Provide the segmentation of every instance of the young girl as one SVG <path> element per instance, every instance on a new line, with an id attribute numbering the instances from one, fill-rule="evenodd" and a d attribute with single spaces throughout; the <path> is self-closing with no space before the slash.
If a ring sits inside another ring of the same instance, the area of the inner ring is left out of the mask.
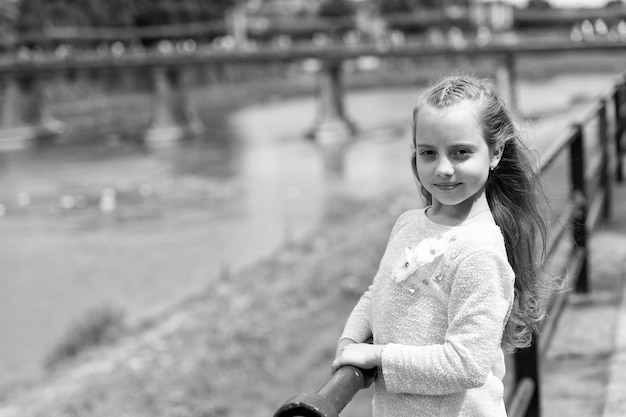
<path id="1" fill-rule="evenodd" d="M 374 397 L 374 416 L 506 416 L 502 381 L 505 371 L 503 351 L 528 346 L 539 319 L 537 284 L 544 255 L 545 225 L 540 215 L 534 189 L 537 177 L 514 124 L 503 103 L 489 82 L 471 77 L 454 76 L 443 79 L 424 93 L 413 112 L 413 170 L 427 204 L 427 208 L 406 211 L 396 222 L 373 283 L 360 299 L 348 319 L 339 343 L 333 369 L 348 364 L 363 368 L 378 367 Z"/>

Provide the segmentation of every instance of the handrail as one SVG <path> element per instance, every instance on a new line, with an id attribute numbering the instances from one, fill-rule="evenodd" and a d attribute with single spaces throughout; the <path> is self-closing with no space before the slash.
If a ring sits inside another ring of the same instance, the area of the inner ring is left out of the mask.
<path id="1" fill-rule="evenodd" d="M 568 130 L 566 135 L 563 135 L 550 146 L 544 153 L 544 157 L 541 162 L 540 171 L 542 173 L 551 166 L 554 161 L 561 153 L 564 147 L 569 145 L 574 139 L 576 132 L 575 126 L 570 126 Z"/>
<path id="2" fill-rule="evenodd" d="M 550 305 L 548 313 L 550 319 L 542 322 L 540 331 L 541 337 L 539 340 L 539 349 L 540 355 L 544 355 L 549 347 L 554 335 L 554 331 L 565 305 L 568 293 L 564 292 L 560 292 L 555 296 Z M 573 278 L 579 275 L 583 265 L 584 251 L 582 248 L 573 247 L 570 254 L 569 259 L 572 259 L 572 263 L 568 264 L 569 268 L 566 284 L 570 285 Z"/>
<path id="3" fill-rule="evenodd" d="M 290 399 L 279 408 L 274 415 L 274 417 L 337 417 L 338 415 L 358 391 L 370 385 L 375 376 L 376 369 L 369 369 L 363 370 L 350 365 L 339 368 L 315 394 L 299 394 Z"/>
<path id="4" fill-rule="evenodd" d="M 566 263 L 570 268 L 566 283 L 574 285 L 577 292 L 588 292 L 587 262 L 588 250 L 588 228 L 593 227 L 602 212 L 605 218 L 610 214 L 611 179 L 615 178 L 619 182 L 623 182 L 621 159 L 625 150 L 621 147 L 622 134 L 626 131 L 626 70 L 616 78 L 612 84 L 591 106 L 592 111 L 587 113 L 569 128 L 566 133 L 546 153 L 539 170 L 543 175 L 562 152 L 569 152 L 570 171 L 572 191 L 567 205 L 549 232 L 555 236 L 547 249 L 548 258 L 552 259 L 558 245 L 572 231 L 574 244 L 569 253 Z M 544 355 L 550 344 L 554 331 L 566 302 L 567 293 L 560 293 L 553 299 L 549 310 L 550 318 L 541 324 L 541 339 L 536 334 L 530 348 L 519 351 L 515 356 L 515 387 L 512 398 L 507 405 L 509 417 L 540 417 L 540 403 L 539 358 Z M 359 390 L 369 385 L 374 376 L 373 370 L 363 370 L 350 366 L 341 367 L 315 394 L 303 394 L 295 396 L 280 407 L 273 417 L 337 417 L 339 413 Z M 589 167 L 584 153 L 585 126 L 597 118 L 600 122 L 598 133 L 602 150 L 601 161 L 593 164 L 594 172 L 587 172 Z M 588 177 L 600 176 L 599 191 L 587 194 Z M 607 108 L 610 104 L 614 106 L 614 128 L 610 133 L 607 124 Z M 617 159 L 614 171 L 611 158 Z"/>
<path id="5" fill-rule="evenodd" d="M 549 260 L 554 254 L 562 238 L 569 229 L 567 225 L 571 224 L 578 209 L 578 203 L 573 202 L 564 207 L 555 225 L 549 230 L 549 234 L 552 238 L 547 245 L 546 256 Z"/>
<path id="6" fill-rule="evenodd" d="M 73 69 L 96 69 L 143 68 L 147 66 L 182 67 L 222 64 L 296 62 L 307 59 L 342 61 L 368 56 L 383 58 L 443 57 L 447 56 L 502 57 L 509 57 L 513 55 L 551 55 L 559 53 L 591 52 L 595 51 L 616 52 L 626 52 L 626 42 L 616 42 L 602 41 L 590 43 L 580 43 L 553 41 L 539 43 L 529 42 L 519 42 L 515 43 L 494 41 L 484 46 L 469 43 L 465 48 L 459 48 L 452 45 L 425 45 L 420 42 L 412 42 L 387 48 L 382 48 L 374 44 L 355 45 L 335 44 L 320 46 L 312 45 L 294 46 L 288 49 L 265 47 L 253 49 L 231 49 L 200 48 L 192 53 L 184 51 L 161 52 L 157 50 L 146 50 L 142 52 L 117 55 L 110 54 L 102 56 L 95 50 L 90 53 L 83 51 L 79 54 L 58 57 L 53 53 L 44 54 L 32 59 L 23 59 L 18 56 L 6 57 L 0 61 L 0 75 L 17 75 L 41 73 L 51 73 Z"/>
<path id="7" fill-rule="evenodd" d="M 525 378 L 518 383 L 518 388 L 512 400 L 509 405 L 507 412 L 508 417 L 522 417 L 527 409 L 533 395 L 535 388 L 535 384 L 533 380 L 529 378 Z"/>

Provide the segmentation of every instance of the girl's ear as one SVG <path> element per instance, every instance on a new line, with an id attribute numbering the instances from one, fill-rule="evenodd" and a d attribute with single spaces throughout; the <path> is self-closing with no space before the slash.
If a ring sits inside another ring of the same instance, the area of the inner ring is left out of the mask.
<path id="1" fill-rule="evenodd" d="M 491 158 L 490 163 L 490 170 L 494 170 L 497 166 L 501 160 L 504 147 L 504 143 L 500 143 L 496 145 L 495 145 L 493 149 Z"/>

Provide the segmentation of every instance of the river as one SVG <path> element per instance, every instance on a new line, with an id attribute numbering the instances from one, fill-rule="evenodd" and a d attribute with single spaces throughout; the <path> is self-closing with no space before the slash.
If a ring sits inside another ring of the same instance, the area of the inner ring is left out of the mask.
<path id="1" fill-rule="evenodd" d="M 205 140 L 158 149 L 115 144 L 108 146 L 64 145 L 0 154 L 0 335 L 0 382 L 37 374 L 51 349 L 86 312 L 107 306 L 124 312 L 130 322 L 174 306 L 176 302 L 207 288 L 215 281 L 273 253 L 280 246 L 303 237 L 317 226 L 328 200 L 341 192 L 365 199 L 393 188 L 416 192 L 408 162 L 411 107 L 418 91 L 412 87 L 348 92 L 345 104 L 349 117 L 359 126 L 359 133 L 341 156 L 342 170 L 328 170 L 338 165 L 320 147 L 302 136 L 314 118 L 315 103 L 311 96 L 246 106 L 224 114 L 213 115 Z M 561 131 L 567 120 L 611 83 L 613 74 L 565 75 L 540 82 L 520 82 L 519 100 L 522 113 L 542 116 L 542 120 L 528 129 L 531 140 Z M 115 198 L 102 198 L 115 189 Z"/>

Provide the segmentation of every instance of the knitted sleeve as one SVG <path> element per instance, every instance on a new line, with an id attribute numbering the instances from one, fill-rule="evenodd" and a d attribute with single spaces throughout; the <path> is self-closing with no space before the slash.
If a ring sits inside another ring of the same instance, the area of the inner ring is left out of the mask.
<path id="1" fill-rule="evenodd" d="M 361 297 L 349 316 L 340 339 L 348 338 L 360 343 L 364 342 L 369 339 L 372 335 L 370 315 L 370 286 Z"/>
<path id="2" fill-rule="evenodd" d="M 387 389 L 391 392 L 430 395 L 440 395 L 458 392 L 483 385 L 490 371 L 494 357 L 500 346 L 504 326 L 512 305 L 514 276 L 510 266 L 502 254 L 486 249 L 480 249 L 462 259 L 453 273 L 448 310 L 448 324 L 443 345 L 413 346 L 394 344 L 388 344 L 382 351 L 382 373 Z"/>
<path id="3" fill-rule="evenodd" d="M 371 323 L 371 301 L 370 296 L 371 284 L 359 300 L 349 316 L 340 339 L 349 338 L 357 342 L 364 342 L 372 336 Z M 399 216 L 392 229 L 389 240 L 389 243 L 401 228 L 409 221 L 411 211 L 406 211 Z"/>

